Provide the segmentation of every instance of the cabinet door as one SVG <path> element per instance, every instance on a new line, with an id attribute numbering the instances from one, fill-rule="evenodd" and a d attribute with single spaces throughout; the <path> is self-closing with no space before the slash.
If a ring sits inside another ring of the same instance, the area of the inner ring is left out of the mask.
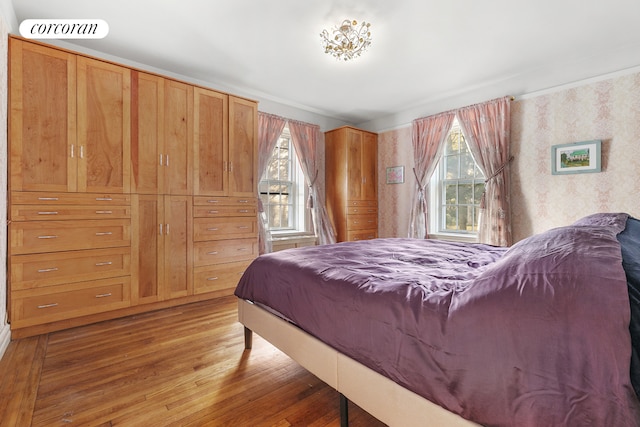
<path id="1" fill-rule="evenodd" d="M 190 195 L 192 191 L 192 153 L 193 131 L 193 86 L 167 79 L 165 83 L 164 118 L 164 149 L 165 157 L 164 164 L 165 174 L 164 194 Z"/>
<path id="2" fill-rule="evenodd" d="M 129 192 L 130 184 L 130 103 L 131 99 L 130 82 L 130 69 L 93 59 L 82 57 L 77 57 L 78 137 L 78 191 L 88 192 L 121 193 Z"/>
<path id="3" fill-rule="evenodd" d="M 164 279 L 167 298 L 176 298 L 193 294 L 192 271 L 193 266 L 191 253 L 192 249 L 192 197 L 186 196 L 165 196 L 164 217 L 165 221 L 164 234 Z"/>
<path id="4" fill-rule="evenodd" d="M 255 197 L 257 190 L 257 106 L 255 102 L 229 96 L 229 115 L 230 119 L 229 138 L 229 196 Z"/>
<path id="5" fill-rule="evenodd" d="M 163 142 L 164 110 L 164 78 L 136 71 L 132 71 L 132 98 L 131 121 L 132 134 L 131 141 L 131 165 L 132 169 L 131 192 L 145 194 L 162 194 L 164 170 L 160 165 L 164 163 L 164 154 L 162 150 Z"/>
<path id="6" fill-rule="evenodd" d="M 362 171 L 363 177 L 362 186 L 362 200 L 377 200 L 377 137 L 375 134 L 365 133 L 363 134 L 362 157 Z"/>
<path id="7" fill-rule="evenodd" d="M 201 195 L 222 196 L 227 194 L 228 184 L 227 166 L 228 162 L 228 95 L 200 88 L 194 88 L 194 195 Z"/>
<path id="8" fill-rule="evenodd" d="M 363 175 L 362 152 L 363 138 L 361 132 L 349 129 L 346 129 L 347 159 L 347 184 L 348 200 L 362 200 L 362 190 Z"/>
<path id="9" fill-rule="evenodd" d="M 164 258 L 164 241 L 162 237 L 161 226 L 164 212 L 162 200 L 162 196 L 150 195 L 132 195 L 132 246 L 131 250 L 132 260 L 132 301 L 133 305 L 159 301 L 165 298 L 162 292 L 162 262 Z"/>
<path id="10" fill-rule="evenodd" d="M 10 189 L 16 191 L 48 191 L 63 192 L 76 190 L 77 172 L 76 159 L 76 56 L 69 53 L 10 38 L 10 117 L 9 121 L 10 155 Z"/>

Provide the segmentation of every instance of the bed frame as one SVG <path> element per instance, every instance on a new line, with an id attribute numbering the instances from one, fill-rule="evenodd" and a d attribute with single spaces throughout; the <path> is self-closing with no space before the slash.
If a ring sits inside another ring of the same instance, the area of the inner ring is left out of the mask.
<path id="1" fill-rule="evenodd" d="M 335 350 L 299 328 L 255 304 L 238 298 L 238 318 L 245 328 L 245 348 L 250 349 L 252 344 L 252 333 L 255 332 L 320 379 L 340 393 L 341 426 L 346 427 L 348 423 L 348 399 L 372 415 L 389 426 L 418 427 L 432 426 L 461 427 L 479 426 L 451 412 L 404 388 L 391 380 Z"/>

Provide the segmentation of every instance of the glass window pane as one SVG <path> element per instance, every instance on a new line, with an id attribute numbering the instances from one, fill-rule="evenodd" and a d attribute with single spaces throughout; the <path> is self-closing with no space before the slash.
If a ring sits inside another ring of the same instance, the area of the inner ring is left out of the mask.
<path id="1" fill-rule="evenodd" d="M 458 231 L 472 231 L 473 225 L 473 215 L 472 206 L 460 206 L 458 210 Z"/>
<path id="2" fill-rule="evenodd" d="M 474 210 L 474 217 L 473 215 L 474 220 L 474 224 L 473 231 L 478 231 L 478 221 L 479 209 L 475 207 L 474 206 L 473 212 Z"/>
<path id="3" fill-rule="evenodd" d="M 446 140 L 445 141 L 445 146 L 444 155 L 452 155 L 457 153 L 457 147 L 453 144 L 455 144 L 455 142 L 450 133 Z"/>
<path id="4" fill-rule="evenodd" d="M 457 207 L 455 206 L 447 206 L 445 210 L 446 219 L 445 226 L 446 230 L 456 230 L 457 228 Z"/>
<path id="5" fill-rule="evenodd" d="M 478 205 L 480 204 L 481 198 L 484 191 L 485 186 L 484 183 L 475 183 L 474 186 L 474 203 Z"/>
<path id="6" fill-rule="evenodd" d="M 458 197 L 457 194 L 457 184 L 453 183 L 455 184 L 447 184 L 445 187 L 445 203 L 448 204 L 457 204 Z"/>
<path id="7" fill-rule="evenodd" d="M 465 184 L 467 183 L 460 183 L 458 187 L 458 195 L 459 199 L 458 204 L 473 204 L 473 186 L 471 183 Z"/>
<path id="8" fill-rule="evenodd" d="M 455 179 L 459 177 L 459 160 L 458 156 L 447 156 L 446 159 L 446 168 L 445 179 Z"/>
<path id="9" fill-rule="evenodd" d="M 461 164 L 460 177 L 464 179 L 473 179 L 476 167 L 473 158 L 470 153 L 466 153 L 465 155 L 461 155 L 460 162 Z"/>

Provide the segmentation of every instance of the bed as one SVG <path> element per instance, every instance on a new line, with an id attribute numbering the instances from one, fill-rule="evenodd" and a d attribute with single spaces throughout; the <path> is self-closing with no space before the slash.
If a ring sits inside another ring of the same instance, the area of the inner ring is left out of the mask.
<path id="1" fill-rule="evenodd" d="M 381 239 L 293 249 L 260 256 L 247 268 L 237 287 L 239 321 L 245 326 L 246 347 L 250 347 L 253 330 L 339 392 L 344 415 L 349 399 L 390 426 L 581 426 L 640 426 L 640 368 L 638 364 L 640 325 L 640 222 L 624 213 L 590 215 L 572 224 L 527 238 L 508 248 L 420 239 Z"/>

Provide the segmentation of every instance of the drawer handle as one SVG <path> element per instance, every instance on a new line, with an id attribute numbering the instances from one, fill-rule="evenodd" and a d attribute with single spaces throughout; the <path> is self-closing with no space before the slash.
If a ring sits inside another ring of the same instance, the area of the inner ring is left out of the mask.
<path id="1" fill-rule="evenodd" d="M 217 255 L 218 253 L 218 251 L 210 251 L 212 252 L 208 252 L 207 255 Z"/>
<path id="2" fill-rule="evenodd" d="M 236 228 L 241 229 L 249 229 L 249 227 L 247 226 L 239 226 Z"/>
<path id="3" fill-rule="evenodd" d="M 114 233 L 110 232 L 96 232 L 95 235 L 98 236 L 112 235 Z"/>
<path id="4" fill-rule="evenodd" d="M 105 261 L 107 262 L 99 262 L 94 265 L 99 266 L 104 266 L 111 265 L 114 263 L 110 261 Z"/>
<path id="5" fill-rule="evenodd" d="M 211 227 L 213 228 L 208 228 L 207 231 L 217 231 L 220 229 L 217 227 Z"/>
<path id="6" fill-rule="evenodd" d="M 36 271 L 39 273 L 44 273 L 49 272 L 58 271 L 58 268 L 54 267 L 50 268 L 40 269 Z"/>
<path id="7" fill-rule="evenodd" d="M 110 293 L 98 294 L 94 297 L 96 298 L 103 298 L 112 296 L 112 293 L 108 292 Z"/>
<path id="8" fill-rule="evenodd" d="M 245 251 L 247 251 L 250 249 L 246 248 L 239 248 L 236 250 L 241 252 Z"/>
<path id="9" fill-rule="evenodd" d="M 207 200 L 207 203 L 219 203 L 219 200 L 213 199 L 209 200 Z"/>
<path id="10" fill-rule="evenodd" d="M 209 281 L 213 281 L 218 280 L 218 277 L 210 277 L 205 280 Z"/>
<path id="11" fill-rule="evenodd" d="M 354 214 L 355 213 L 358 213 L 360 211 L 357 209 L 353 209 Z"/>
<path id="12" fill-rule="evenodd" d="M 216 214 L 220 212 L 216 210 L 215 210 L 211 210 L 207 212 L 210 214 Z"/>
<path id="13" fill-rule="evenodd" d="M 110 197 L 96 197 L 95 201 L 111 201 L 114 200 Z"/>
<path id="14" fill-rule="evenodd" d="M 58 306 L 58 303 L 50 303 L 52 304 L 48 304 L 38 305 L 37 308 L 40 309 L 50 308 Z"/>
<path id="15" fill-rule="evenodd" d="M 39 210 L 38 215 L 58 215 L 58 212 L 56 211 L 40 211 Z"/>
<path id="16" fill-rule="evenodd" d="M 250 211 L 246 209 L 241 209 L 237 211 L 240 213 L 247 213 Z"/>
<path id="17" fill-rule="evenodd" d="M 359 221 L 355 221 L 355 219 L 353 223 L 355 224 L 359 224 Z"/>
<path id="18" fill-rule="evenodd" d="M 238 200 L 238 203 L 247 203 L 250 201 L 246 200 Z"/>
<path id="19" fill-rule="evenodd" d="M 372 220 L 368 220 L 368 223 L 374 223 L 374 221 Z"/>
<path id="20" fill-rule="evenodd" d="M 114 213 L 110 210 L 99 210 L 95 212 L 97 213 L 95 214 L 110 214 Z"/>
<path id="21" fill-rule="evenodd" d="M 38 236 L 38 239 L 53 239 L 59 237 L 56 235 L 41 235 L 43 236 Z"/>
<path id="22" fill-rule="evenodd" d="M 58 197 L 39 197 L 38 200 L 43 201 L 57 201 L 59 200 Z"/>

